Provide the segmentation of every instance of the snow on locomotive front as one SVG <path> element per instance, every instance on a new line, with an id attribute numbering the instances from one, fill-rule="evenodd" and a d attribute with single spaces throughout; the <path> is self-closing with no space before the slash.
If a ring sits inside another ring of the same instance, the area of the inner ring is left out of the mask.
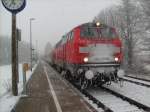
<path id="1" fill-rule="evenodd" d="M 92 85 L 101 85 L 107 82 L 115 81 L 118 79 L 118 75 L 122 75 L 124 74 L 122 70 L 120 70 L 120 66 L 122 61 L 123 54 L 122 53 L 121 47 L 122 47 L 121 41 L 118 36 L 114 28 L 107 26 L 98 22 L 96 23 L 88 23 L 84 24 L 79 27 L 80 31 L 80 36 L 78 40 L 78 52 L 77 56 L 79 57 L 78 59 L 79 65 L 78 65 L 76 70 L 78 75 L 76 75 L 78 79 L 80 76 L 80 81 L 82 86 L 87 86 L 89 85 L 89 81 Z"/>

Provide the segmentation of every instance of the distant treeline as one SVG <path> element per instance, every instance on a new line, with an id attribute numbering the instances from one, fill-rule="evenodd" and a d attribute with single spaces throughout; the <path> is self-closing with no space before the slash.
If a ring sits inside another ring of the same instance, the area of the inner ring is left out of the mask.
<path id="1" fill-rule="evenodd" d="M 11 38 L 5 37 L 0 37 L 0 65 L 6 65 L 11 63 Z M 30 47 L 28 43 L 21 41 L 20 43 L 19 41 L 18 48 L 19 48 L 18 51 L 19 56 L 19 60 L 20 64 L 22 62 L 29 62 L 30 60 Z"/>

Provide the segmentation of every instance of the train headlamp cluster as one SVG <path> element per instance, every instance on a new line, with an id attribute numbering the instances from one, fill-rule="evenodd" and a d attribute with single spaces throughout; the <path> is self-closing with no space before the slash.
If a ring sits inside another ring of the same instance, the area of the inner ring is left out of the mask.
<path id="1" fill-rule="evenodd" d="M 118 62 L 119 61 L 118 57 L 115 57 L 115 61 Z"/>
<path id="2" fill-rule="evenodd" d="M 84 60 L 84 62 L 88 62 L 88 57 L 85 57 Z"/>
<path id="3" fill-rule="evenodd" d="M 100 22 L 96 22 L 96 25 L 97 27 L 100 26 Z"/>

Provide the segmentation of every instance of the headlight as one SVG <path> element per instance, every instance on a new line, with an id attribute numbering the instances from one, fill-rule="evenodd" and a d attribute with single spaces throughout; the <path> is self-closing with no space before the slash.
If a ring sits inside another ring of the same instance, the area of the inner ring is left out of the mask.
<path id="1" fill-rule="evenodd" d="M 119 60 L 116 56 L 115 59 L 116 62 L 119 61 Z"/>
<path id="2" fill-rule="evenodd" d="M 84 59 L 84 62 L 88 62 L 88 58 L 86 56 Z"/>
<path id="3" fill-rule="evenodd" d="M 100 26 L 100 22 L 97 22 L 96 25 L 97 27 Z"/>

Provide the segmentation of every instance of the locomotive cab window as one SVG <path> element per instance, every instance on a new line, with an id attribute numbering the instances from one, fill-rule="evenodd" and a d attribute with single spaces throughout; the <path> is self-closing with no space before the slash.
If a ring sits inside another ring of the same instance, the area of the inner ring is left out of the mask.
<path id="1" fill-rule="evenodd" d="M 63 36 L 62 37 L 62 44 L 65 44 L 67 40 L 65 35 Z"/>
<path id="2" fill-rule="evenodd" d="M 108 39 L 106 38 L 111 39 L 112 39 L 117 37 L 116 33 L 114 29 L 106 26 L 104 27 L 96 27 L 86 26 L 82 26 L 81 29 L 80 34 L 82 39 L 83 38 L 87 38 L 91 39 L 98 38 L 103 38 Z"/>
<path id="3" fill-rule="evenodd" d="M 91 38 L 96 37 L 98 37 L 98 33 L 95 29 L 95 28 L 84 26 L 82 27 L 81 28 L 81 37 Z"/>

